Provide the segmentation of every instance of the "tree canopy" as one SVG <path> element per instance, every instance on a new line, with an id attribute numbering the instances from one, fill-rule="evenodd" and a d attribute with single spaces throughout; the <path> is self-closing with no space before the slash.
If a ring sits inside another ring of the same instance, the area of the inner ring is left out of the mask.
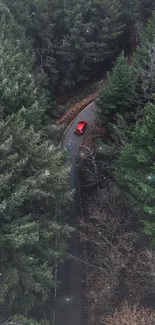
<path id="1" fill-rule="evenodd" d="M 35 55 L 32 47 L 21 28 L 15 21 L 11 13 L 5 8 L 7 7 L 1 5 L 0 18 L 0 29 L 1 27 L 0 44 L 1 57 L 0 64 L 0 94 L 1 114 L 4 118 L 11 113 L 21 110 L 27 121 L 29 123 L 36 125 L 36 127 L 40 127 L 43 122 L 43 113 L 47 111 L 49 107 L 48 93 L 46 92 L 44 88 L 46 80 L 45 75 L 38 72 L 35 68 Z"/>
<path id="2" fill-rule="evenodd" d="M 102 149 L 100 153 L 102 159 L 108 159 L 108 163 L 118 182 L 122 188 L 129 196 L 129 201 L 133 202 L 140 219 L 140 230 L 154 243 L 154 191 L 154 124 L 155 116 L 154 117 L 155 108 L 154 104 L 155 80 L 155 13 L 154 13 L 147 26 L 142 36 L 142 47 L 138 47 L 130 66 L 123 56 L 119 57 L 114 68 L 109 77 L 107 87 L 101 91 L 101 95 L 97 101 L 100 111 L 99 115 L 103 122 L 103 124 L 108 123 L 108 127 L 110 132 L 110 138 L 106 144 L 101 144 Z M 108 121 L 105 119 L 108 115 Z"/>
<path id="3" fill-rule="evenodd" d="M 119 46 L 118 42 L 119 37 L 122 33 L 123 25 L 121 22 L 121 5 L 119 0 L 104 0 L 100 1 L 96 0 L 92 0 L 87 3 L 83 0 L 73 1 L 52 0 L 38 1 L 35 0 L 31 1 L 17 0 L 14 4 L 9 0 L 4 0 L 6 4 L 10 9 L 17 23 L 25 28 L 27 37 L 32 40 L 36 55 L 37 64 L 48 74 L 50 82 L 50 90 L 58 87 L 63 91 L 72 89 L 77 84 L 92 76 L 96 76 L 96 72 L 104 61 L 111 56 L 117 53 Z"/>
<path id="4" fill-rule="evenodd" d="M 1 282 L 0 307 L 7 299 L 7 308 L 27 316 L 29 310 L 35 307 L 43 309 L 44 304 L 51 293 L 52 287 L 55 285 L 53 275 L 53 268 L 56 260 L 61 261 L 66 247 L 66 240 L 69 235 L 69 228 L 66 224 L 67 210 L 65 211 L 67 204 L 71 197 L 68 187 L 68 178 L 69 168 L 66 164 L 64 154 L 58 149 L 46 141 L 42 142 L 40 134 L 35 132 L 33 127 L 26 128 L 25 121 L 18 115 L 13 115 L 5 121 L 1 121 L 0 126 L 1 133 L 0 142 L 0 170 L 1 186 L 0 195 L 1 199 L 0 210 L 1 219 L 0 234 L 1 239 L 0 244 L 0 262 Z"/>
<path id="5" fill-rule="evenodd" d="M 47 84 L 47 78 L 42 70 L 37 69 L 36 58 L 31 39 L 27 37 L 25 26 L 15 20 L 9 8 L 1 1 L 0 6 L 0 26 L 1 30 L 0 41 L 0 156 L 0 256 L 0 320 L 2 321 L 17 314 L 27 318 L 35 318 L 39 321 L 44 318 L 45 322 L 52 314 L 52 308 L 46 308 L 47 301 L 52 300 L 54 289 L 58 284 L 55 275 L 56 263 L 62 262 L 67 248 L 67 243 L 71 230 L 67 223 L 68 211 L 68 205 L 72 197 L 68 184 L 68 180 L 70 167 L 66 161 L 66 155 L 60 147 L 56 147 L 55 140 L 49 139 L 45 131 L 47 126 L 47 112 L 52 102 L 49 98 L 49 93 L 46 88 Z M 17 3 L 13 3 L 17 10 Z"/>
<path id="6" fill-rule="evenodd" d="M 59 137 L 56 125 L 52 125 L 52 108 L 56 104 L 53 99 L 56 93 L 68 92 L 80 85 L 84 85 L 85 81 L 100 77 L 112 64 L 130 40 L 131 32 L 136 29 L 137 20 L 144 14 L 146 21 L 154 8 L 153 0 L 126 1 L 122 0 L 53 0 L 0 0 L 0 165 L 0 309 L 0 321 L 6 324 L 37 325 L 41 320 L 43 325 L 51 323 L 54 291 L 58 284 L 55 273 L 57 263 L 61 263 L 66 253 L 68 239 L 72 231 L 68 221 L 68 209 L 72 194 L 68 185 L 70 168 L 66 155 L 57 143 Z M 112 140 L 116 155 L 115 159 L 120 165 L 117 175 L 118 182 L 136 201 L 138 206 L 142 207 L 145 223 L 143 229 L 150 237 L 154 236 L 154 167 L 153 163 L 154 153 L 154 114 L 155 108 L 153 96 L 155 80 L 154 52 L 155 16 L 154 14 L 142 39 L 142 48 L 138 49 L 131 66 L 121 54 L 108 78 L 108 87 L 102 91 L 98 103 L 100 107 L 100 118 L 104 121 L 105 115 L 111 118 L 110 122 L 114 122 Z"/>

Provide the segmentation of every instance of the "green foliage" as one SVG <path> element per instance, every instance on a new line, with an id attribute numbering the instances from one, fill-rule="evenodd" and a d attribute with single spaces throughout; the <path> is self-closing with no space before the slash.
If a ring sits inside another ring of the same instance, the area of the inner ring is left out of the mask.
<path id="1" fill-rule="evenodd" d="M 113 117 L 114 117 L 116 113 L 124 114 L 132 110 L 134 91 L 134 79 L 135 79 L 133 71 L 132 66 L 129 65 L 127 59 L 122 56 L 120 56 L 117 60 L 115 68 L 113 69 L 108 78 L 108 85 L 101 91 L 99 99 L 96 102 L 100 109 L 100 117 L 101 117 L 103 121 L 106 115 Z"/>
<path id="2" fill-rule="evenodd" d="M 140 10 L 147 7 L 150 15 L 154 7 L 152 0 L 132 0 L 128 1 L 120 0 L 91 0 L 87 2 L 83 0 L 74 1 L 52 0 L 17 0 L 13 2 L 10 0 L 2 0 L 10 10 L 15 20 L 25 31 L 27 38 L 32 41 L 36 55 L 35 62 L 40 69 L 48 74 L 49 80 L 49 88 L 52 94 L 58 89 L 64 92 L 74 88 L 78 84 L 90 78 L 94 77 L 100 73 L 104 62 L 109 59 L 113 60 L 120 49 L 128 44 L 131 32 L 135 27 L 140 15 Z"/>
<path id="3" fill-rule="evenodd" d="M 141 216 L 145 217 L 147 222 L 144 223 L 144 231 L 146 235 L 150 237 L 154 240 L 154 233 L 155 225 L 154 221 L 155 211 L 155 175 L 154 177 L 155 169 L 154 159 L 155 155 L 155 104 L 149 104 L 146 109 L 146 117 L 136 126 L 131 143 L 125 146 L 121 153 L 121 156 L 118 163 L 119 169 L 117 176 L 118 181 L 121 186 L 133 197 L 139 206 Z"/>
<path id="4" fill-rule="evenodd" d="M 146 103 L 152 100 L 152 95 L 155 91 L 155 32 L 155 12 L 147 25 L 142 37 L 142 42 L 143 46 L 140 48 L 138 48 L 134 57 L 131 65 L 129 65 L 127 60 L 121 55 L 117 60 L 116 65 L 108 77 L 107 86 L 101 91 L 99 99 L 98 98 L 97 103 L 100 109 L 100 116 L 104 123 L 106 115 L 110 116 L 113 120 L 116 114 L 121 114 L 128 122 L 132 120 L 136 120 L 143 115 L 143 109 Z"/>
<path id="5" fill-rule="evenodd" d="M 102 1 L 96 0 L 92 0 L 87 3 L 82 0 L 78 1 L 78 6 L 73 9 L 68 5 L 67 19 L 69 35 L 66 36 L 69 41 L 73 50 L 76 60 L 75 65 L 77 72 L 79 75 L 78 79 L 84 75 L 86 77 L 92 73 L 99 63 L 101 64 L 106 58 L 117 50 L 117 46 L 116 41 L 120 35 L 122 31 L 122 26 L 119 20 L 120 16 L 120 5 L 119 1 L 114 0 L 108 1 L 106 0 Z"/>
<path id="6" fill-rule="evenodd" d="M 18 0 L 14 3 L 9 0 L 4 0 L 17 22 L 25 28 L 27 37 L 33 40 L 33 44 L 36 52 L 37 62 L 44 71 L 47 72 L 50 79 L 50 89 L 53 90 L 58 86 L 62 91 L 74 88 L 75 84 L 93 76 L 107 57 L 112 55 L 117 52 L 118 48 L 117 40 L 122 32 L 123 26 L 120 20 L 121 13 L 120 0 L 92 0 L 86 3 L 84 0 L 73 1 L 51 0 L 40 1 L 34 0 Z"/>
<path id="7" fill-rule="evenodd" d="M 137 49 L 137 51 L 133 61 L 133 66 L 136 77 L 136 79 L 137 105 L 138 103 L 141 107 L 147 102 L 151 100 L 152 100 L 152 95 L 155 91 L 155 12 L 152 17 L 149 21 L 147 26 L 142 36 L 142 47 Z"/>
<path id="8" fill-rule="evenodd" d="M 34 320 L 35 319 L 27 318 L 26 317 L 19 315 L 17 315 L 13 317 L 1 325 L 47 325 L 51 324 L 49 322 L 44 320 L 40 322 L 39 323 Z"/>
<path id="9" fill-rule="evenodd" d="M 139 0 L 131 0 L 125 1 L 127 0 L 121 0 L 122 10 L 123 14 L 122 15 L 122 20 L 125 25 L 125 32 L 129 34 L 128 35 L 130 34 L 131 30 L 132 29 L 134 28 L 138 18 L 139 14 L 140 7 L 140 3 Z"/>
<path id="10" fill-rule="evenodd" d="M 124 119 L 127 124 L 127 128 L 131 131 L 134 126 L 145 114 L 144 107 L 147 102 L 154 100 L 152 95 L 155 91 L 155 28 L 155 15 L 154 13 L 152 19 L 150 20 L 142 37 L 142 41 L 143 45 L 142 48 L 138 48 L 131 64 L 129 65 L 127 60 L 121 55 L 117 60 L 116 65 L 108 77 L 107 86 L 101 91 L 99 99 L 96 101 L 99 107 L 99 114 L 103 124 L 108 124 L 108 121 L 113 121 L 115 124 L 115 131 L 113 126 L 112 129 L 112 137 L 121 131 L 120 124 L 118 121 L 118 117 Z M 118 137 L 116 136 L 117 139 L 113 140 L 118 142 Z"/>
<path id="11" fill-rule="evenodd" d="M 45 88 L 47 80 L 43 71 L 36 70 L 36 59 L 31 40 L 26 37 L 26 24 L 32 29 L 29 19 L 29 10 L 26 2 L 18 7 L 17 2 L 11 3 L 19 19 L 22 8 L 25 15 L 25 23 L 20 25 L 13 17 L 12 12 L 0 1 L 0 26 L 1 30 L 0 41 L 0 156 L 0 280 L 0 318 L 5 319 L 17 313 L 27 317 L 24 321 L 28 324 L 35 324 L 35 320 L 31 321 L 28 316 L 33 316 L 38 319 L 50 317 L 52 313 L 52 308 L 48 312 L 46 306 L 53 297 L 53 290 L 58 284 L 55 278 L 55 264 L 62 262 L 67 248 L 67 240 L 70 235 L 71 229 L 67 224 L 68 205 L 72 196 L 68 187 L 68 176 L 70 168 L 66 163 L 66 157 L 63 152 L 47 139 L 56 133 L 45 114 L 49 108 L 49 95 Z M 25 3 L 26 13 L 23 9 Z"/>
<path id="12" fill-rule="evenodd" d="M 37 127 L 41 126 L 43 119 L 43 112 L 48 109 L 49 105 L 47 98 L 47 92 L 42 88 L 45 83 L 45 77 L 37 72 L 36 72 L 34 67 L 35 59 L 34 53 L 31 45 L 25 37 L 24 33 L 14 20 L 13 17 L 5 7 L 0 4 L 0 27 L 1 31 L 0 40 L 0 52 L 1 56 L 0 65 L 0 94 L 1 112 L 1 116 L 5 117 L 9 114 L 16 112 L 22 109 L 22 113 L 25 117 L 28 123 L 34 124 Z"/>
<path id="13" fill-rule="evenodd" d="M 62 261 L 66 248 L 66 241 L 69 236 L 71 229 L 66 225 L 67 209 L 67 205 L 71 197 L 68 187 L 68 180 L 69 166 L 66 165 L 64 154 L 57 148 L 46 141 L 43 142 L 39 133 L 35 133 L 32 127 L 26 128 L 25 123 L 21 116 L 16 114 L 5 121 L 1 121 L 0 126 L 0 214 L 0 272 L 1 276 L 0 293 L 0 303 L 1 309 L 7 300 L 7 307 L 13 314 L 17 312 L 27 316 L 29 311 L 38 308 L 40 314 L 41 314 L 48 298 L 51 294 L 52 287 L 56 285 L 53 275 L 53 269 L 56 261 L 58 262 Z"/>
<path id="14" fill-rule="evenodd" d="M 107 87 L 102 91 L 98 102 L 100 109 L 100 113 L 103 123 L 106 116 L 109 115 L 113 122 L 108 124 L 108 128 L 110 132 L 110 138 L 107 143 L 101 145 L 100 157 L 104 160 L 103 164 L 106 166 L 105 171 L 111 168 L 111 172 L 115 175 L 119 184 L 128 196 L 130 202 L 134 207 L 140 217 L 141 221 L 140 225 L 141 233 L 151 240 L 154 245 L 155 241 L 154 237 L 155 227 L 154 219 L 155 213 L 155 208 L 154 204 L 155 200 L 155 178 L 154 174 L 155 168 L 154 164 L 155 150 L 154 152 L 155 144 L 154 142 L 155 136 L 154 132 L 155 128 L 155 105 L 154 103 L 155 81 L 155 12 L 150 20 L 142 37 L 142 48 L 138 48 L 130 67 L 124 58 L 120 57 L 117 62 L 116 66 L 110 75 Z M 107 160 L 107 165 L 104 164 Z"/>
<path id="15" fill-rule="evenodd" d="M 72 196 L 68 187 L 68 177 L 70 168 L 66 163 L 66 156 L 46 138 L 53 138 L 58 142 L 60 136 L 57 131 L 56 127 L 51 126 L 45 114 L 54 103 L 49 103 L 49 94 L 44 88 L 48 87 L 53 94 L 58 88 L 62 91 L 69 90 L 88 79 L 99 74 L 107 58 L 113 60 L 120 49 L 120 38 L 126 34 L 128 36 L 138 17 L 139 2 L 114 0 L 91 0 L 87 2 L 83 0 L 15 0 L 2 0 L 0 4 L 0 103 L 1 107 L 0 136 L 0 284 L 0 312 L 6 309 L 5 318 L 20 313 L 12 321 L 14 325 L 37 325 L 36 321 L 28 317 L 45 320 L 41 324 L 46 325 L 46 320 L 52 312 L 48 306 L 53 297 L 53 288 L 58 284 L 54 277 L 55 265 L 63 260 L 67 247 L 67 240 L 72 230 L 67 224 L 68 204 Z M 138 50 L 133 67 L 129 66 L 126 60 L 121 56 L 109 78 L 109 85 L 102 93 L 98 102 L 103 120 L 105 115 L 114 117 L 116 124 L 108 126 L 112 129 L 112 141 L 104 149 L 104 156 L 108 156 L 109 163 L 112 151 L 115 163 L 122 147 L 129 140 L 130 132 L 129 123 L 140 106 L 143 110 L 145 102 L 152 99 L 152 91 L 154 91 L 154 22 L 149 26 L 143 50 Z M 133 186 L 135 192 L 130 194 L 143 206 L 141 198 L 147 188 L 147 203 L 144 207 L 144 212 L 154 216 L 154 199 L 152 178 L 145 185 L 145 179 L 140 181 L 139 177 L 144 176 L 144 169 L 142 175 L 136 174 L 138 167 L 134 164 L 136 181 L 141 184 L 142 189 L 132 185 L 133 180 L 130 174 L 131 183 L 129 192 Z M 137 149 L 136 154 L 142 155 L 147 160 L 150 154 L 153 161 L 153 150 L 150 143 L 151 152 L 142 153 L 144 145 L 149 144 L 150 138 L 145 141 L 140 135 L 137 142 L 143 139 L 141 153 Z M 150 230 L 150 224 L 145 225 L 145 232 Z M 120 180 L 124 165 L 121 161 Z M 45 72 L 50 79 L 45 78 Z M 118 145 L 114 147 L 114 141 Z"/>

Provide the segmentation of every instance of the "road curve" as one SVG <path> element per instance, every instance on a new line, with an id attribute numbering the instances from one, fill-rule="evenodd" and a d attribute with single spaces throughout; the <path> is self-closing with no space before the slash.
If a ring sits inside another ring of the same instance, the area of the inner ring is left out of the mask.
<path id="1" fill-rule="evenodd" d="M 82 314 L 81 290 L 80 279 L 80 271 L 78 267 L 78 264 L 75 260 L 71 259 L 65 261 L 59 271 L 59 278 L 61 282 L 61 285 L 57 295 L 56 320 L 56 325 L 83 325 Z M 62 146 L 67 149 L 68 153 L 68 159 L 72 165 L 69 180 L 70 189 L 75 189 L 74 198 L 70 206 L 69 213 L 70 220 L 70 225 L 76 227 L 77 218 L 80 214 L 79 198 L 78 181 L 78 177 L 75 163 L 76 159 L 77 149 L 86 136 L 89 129 L 89 124 L 96 118 L 97 112 L 97 107 L 94 101 L 82 111 L 77 115 L 67 128 L 64 134 L 62 142 Z M 69 245 L 69 254 L 76 256 L 78 256 L 79 249 L 79 245 L 77 236 L 78 235 L 74 234 L 71 239 Z M 84 135 L 76 135 L 74 132 L 76 126 L 80 120 L 86 120 L 88 123 L 88 125 Z"/>
<path id="2" fill-rule="evenodd" d="M 80 145 L 83 140 L 83 138 L 87 136 L 87 133 L 89 129 L 89 124 L 96 118 L 97 112 L 97 107 L 95 103 L 96 102 L 93 102 L 90 104 L 82 111 L 77 115 L 67 128 L 64 134 L 62 144 L 68 151 L 68 155 L 70 159 L 71 157 L 72 162 L 74 162 L 75 156 L 75 149 Z M 81 120 L 85 120 L 88 122 L 88 126 L 86 131 L 84 135 L 82 137 L 81 135 L 79 136 L 74 133 L 74 131 L 76 127 L 77 123 Z"/>

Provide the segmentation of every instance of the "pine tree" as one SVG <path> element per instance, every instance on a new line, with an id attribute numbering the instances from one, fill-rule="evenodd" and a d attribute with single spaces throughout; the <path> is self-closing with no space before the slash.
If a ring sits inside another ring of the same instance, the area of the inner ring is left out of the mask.
<path id="1" fill-rule="evenodd" d="M 108 115 L 112 120 L 117 114 L 121 114 L 124 119 L 129 123 L 131 121 L 135 123 L 139 119 L 143 116 L 143 111 L 144 107 L 147 102 L 152 100 L 152 95 L 155 91 L 155 35 L 155 13 L 151 19 L 150 19 L 142 37 L 143 44 L 142 48 L 138 48 L 131 64 L 129 65 L 127 60 L 121 55 L 117 60 L 116 65 L 109 75 L 107 82 L 107 86 L 102 90 L 101 90 L 99 99 L 97 101 L 100 111 L 100 116 L 103 123 Z"/>
<path id="2" fill-rule="evenodd" d="M 124 147 L 129 140 L 136 121 L 136 105 L 137 95 L 135 90 L 136 78 L 132 65 L 129 65 L 127 59 L 122 55 L 118 57 L 115 67 L 108 76 L 107 81 L 107 85 L 101 90 L 100 95 L 96 102 L 98 106 L 98 114 L 103 126 L 106 128 L 107 137 L 104 136 L 102 140 L 97 143 L 98 155 L 103 172 L 111 178 L 113 175 L 122 147 Z"/>
<path id="3" fill-rule="evenodd" d="M 50 89 L 54 91 L 54 89 L 59 88 L 64 91 L 69 90 L 76 84 L 94 76 L 101 70 L 101 66 L 107 57 L 112 56 L 117 53 L 118 49 L 117 42 L 122 32 L 123 26 L 120 20 L 121 13 L 120 0 L 101 0 L 92 0 L 87 3 L 83 0 L 74 1 L 52 0 L 40 1 L 18 0 L 14 5 L 9 0 L 5 0 L 18 23 L 25 27 L 27 38 L 32 38 L 37 58 L 37 62 L 40 66 L 48 75 L 50 79 Z M 23 11 L 26 7 L 26 18 L 23 17 Z"/>
<path id="4" fill-rule="evenodd" d="M 66 223 L 67 211 L 67 205 L 71 197 L 68 187 L 68 179 L 69 167 L 65 162 L 66 158 L 62 152 L 46 141 L 42 139 L 39 133 L 35 133 L 32 126 L 26 129 L 25 122 L 18 113 L 5 120 L 0 122 L 0 224 L 0 275 L 1 279 L 0 288 L 0 308 L 2 309 L 7 306 L 7 311 L 13 314 L 17 313 L 28 317 L 28 312 L 35 310 L 36 314 L 42 317 L 45 312 L 45 307 L 47 300 L 52 293 L 52 289 L 55 285 L 54 270 L 55 263 L 62 261 L 66 248 L 66 241 L 69 236 L 70 230 Z"/>
<path id="5" fill-rule="evenodd" d="M 149 20 L 145 30 L 142 36 L 142 47 L 138 48 L 135 56 L 133 62 L 133 66 L 137 80 L 136 81 L 137 103 L 138 105 L 138 101 L 141 108 L 145 105 L 146 101 L 151 101 L 152 97 L 152 93 L 154 93 L 155 91 L 155 12 L 150 20 Z"/>
<path id="6" fill-rule="evenodd" d="M 132 66 L 129 65 L 127 59 L 121 56 L 117 60 L 116 65 L 108 77 L 108 83 L 106 87 L 102 90 L 101 90 L 99 99 L 96 102 L 99 107 L 100 111 L 100 116 L 103 121 L 103 123 L 105 119 L 107 115 L 112 119 L 118 114 L 127 115 L 127 112 L 131 112 L 134 99 L 134 72 Z"/>
<path id="7" fill-rule="evenodd" d="M 122 151 L 121 156 L 118 162 L 118 171 L 117 178 L 119 183 L 130 195 L 134 200 L 139 211 L 140 218 L 145 220 L 143 232 L 155 243 L 155 223 L 154 219 L 155 215 L 155 177 L 154 173 L 155 169 L 154 159 L 155 155 L 155 104 L 149 104 L 146 109 L 145 116 L 141 122 L 136 126 L 131 143 L 126 145 Z"/>
<path id="8" fill-rule="evenodd" d="M 56 59 L 56 53 L 60 46 L 63 40 L 64 30 L 64 0 L 48 0 L 42 1 L 32 0 L 34 1 L 26 0 L 16 0 L 16 3 L 9 0 L 3 0 L 9 8 L 13 16 L 17 23 L 25 29 L 26 35 L 28 39 L 32 40 L 35 53 L 36 64 L 39 69 L 47 73 L 49 78 L 49 87 L 52 94 L 57 84 L 57 80 L 59 79 L 59 71 L 58 67 L 59 63 Z"/>
<path id="9" fill-rule="evenodd" d="M 26 118 L 28 123 L 32 123 L 38 127 L 43 123 L 43 112 L 49 108 L 48 98 L 48 94 L 43 88 L 45 82 L 45 78 L 43 74 L 42 75 L 35 71 L 34 65 L 35 63 L 35 56 L 30 42 L 26 38 L 23 29 L 16 23 L 8 9 L 3 5 L 1 3 L 0 12 L 0 27 L 1 31 L 0 40 L 0 51 L 1 55 L 0 66 L 0 94 L 1 112 L 1 116 L 5 117 L 9 114 L 16 112 L 22 109 L 22 113 Z"/>
<path id="10" fill-rule="evenodd" d="M 47 318 L 47 301 L 52 300 L 53 289 L 57 283 L 54 277 L 55 265 L 63 260 L 67 245 L 67 240 L 71 230 L 67 223 L 67 205 L 71 198 L 71 194 L 68 187 L 68 175 L 70 167 L 66 163 L 66 155 L 48 141 L 42 126 L 45 120 L 44 112 L 49 108 L 48 92 L 43 88 L 47 81 L 43 72 L 39 73 L 35 67 L 35 56 L 30 39 L 30 35 L 25 36 L 25 32 L 30 31 L 25 27 L 29 20 L 29 10 L 26 9 L 25 24 L 18 25 L 7 6 L 0 3 L 0 25 L 1 29 L 0 42 L 0 51 L 1 55 L 0 66 L 0 100 L 1 104 L 0 141 L 0 188 L 0 274 L 0 313 L 5 310 L 5 318 L 17 313 L 28 317 L 33 315 L 36 319 Z M 18 11 L 18 20 L 20 17 L 20 12 L 24 2 L 19 7 L 15 2 L 13 10 Z M 28 27 L 34 30 L 32 24 Z M 48 316 L 53 310 L 48 311 Z"/>
<path id="11" fill-rule="evenodd" d="M 35 320 L 31 318 L 27 318 L 23 316 L 19 315 L 17 315 L 15 316 L 10 318 L 6 321 L 1 322 L 2 325 L 48 325 L 51 323 L 47 322 L 49 321 L 43 320 L 39 323 L 35 321 Z"/>
<path id="12" fill-rule="evenodd" d="M 143 48 L 138 48 L 131 64 L 129 65 L 126 59 L 122 56 L 119 57 L 114 68 L 108 77 L 107 86 L 101 91 L 99 99 L 97 101 L 99 108 L 99 116 L 102 121 L 103 125 L 106 125 L 109 134 L 108 138 L 103 141 L 100 141 L 98 145 L 98 152 L 100 163 L 105 174 L 107 174 L 111 177 L 113 177 L 117 167 L 119 169 L 119 165 L 117 166 L 117 164 L 121 151 L 132 140 L 132 133 L 136 124 L 140 122 L 146 114 L 145 109 L 145 104 L 150 101 L 153 101 L 153 94 L 155 90 L 154 86 L 155 82 L 155 65 L 154 38 L 155 16 L 153 15 L 147 26 L 142 38 L 143 42 Z"/>
<path id="13" fill-rule="evenodd" d="M 101 65 L 107 58 L 117 52 L 117 41 L 119 37 L 122 32 L 122 25 L 120 21 L 121 10 L 119 1 L 113 0 L 109 1 L 105 0 L 100 1 L 96 0 L 92 0 L 87 2 L 80 0 L 73 9 L 70 5 L 70 1 L 67 9 L 67 13 L 66 17 L 68 26 L 67 28 L 70 35 L 68 39 L 71 44 L 71 48 L 73 49 L 73 54 L 75 57 L 75 71 L 77 71 L 76 81 L 80 81 L 83 79 L 88 78 L 94 75 L 95 70 L 101 69 Z M 73 81 L 76 77 L 73 75 Z"/>

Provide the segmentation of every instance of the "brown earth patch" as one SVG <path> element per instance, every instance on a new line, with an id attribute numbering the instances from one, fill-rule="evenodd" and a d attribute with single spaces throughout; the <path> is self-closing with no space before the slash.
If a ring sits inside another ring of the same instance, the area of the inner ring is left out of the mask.
<path id="1" fill-rule="evenodd" d="M 61 125 L 62 124 L 69 124 L 84 108 L 94 101 L 95 101 L 98 96 L 98 94 L 97 92 L 88 96 L 83 100 L 79 102 L 74 105 L 69 109 L 57 120 L 57 124 Z"/>

